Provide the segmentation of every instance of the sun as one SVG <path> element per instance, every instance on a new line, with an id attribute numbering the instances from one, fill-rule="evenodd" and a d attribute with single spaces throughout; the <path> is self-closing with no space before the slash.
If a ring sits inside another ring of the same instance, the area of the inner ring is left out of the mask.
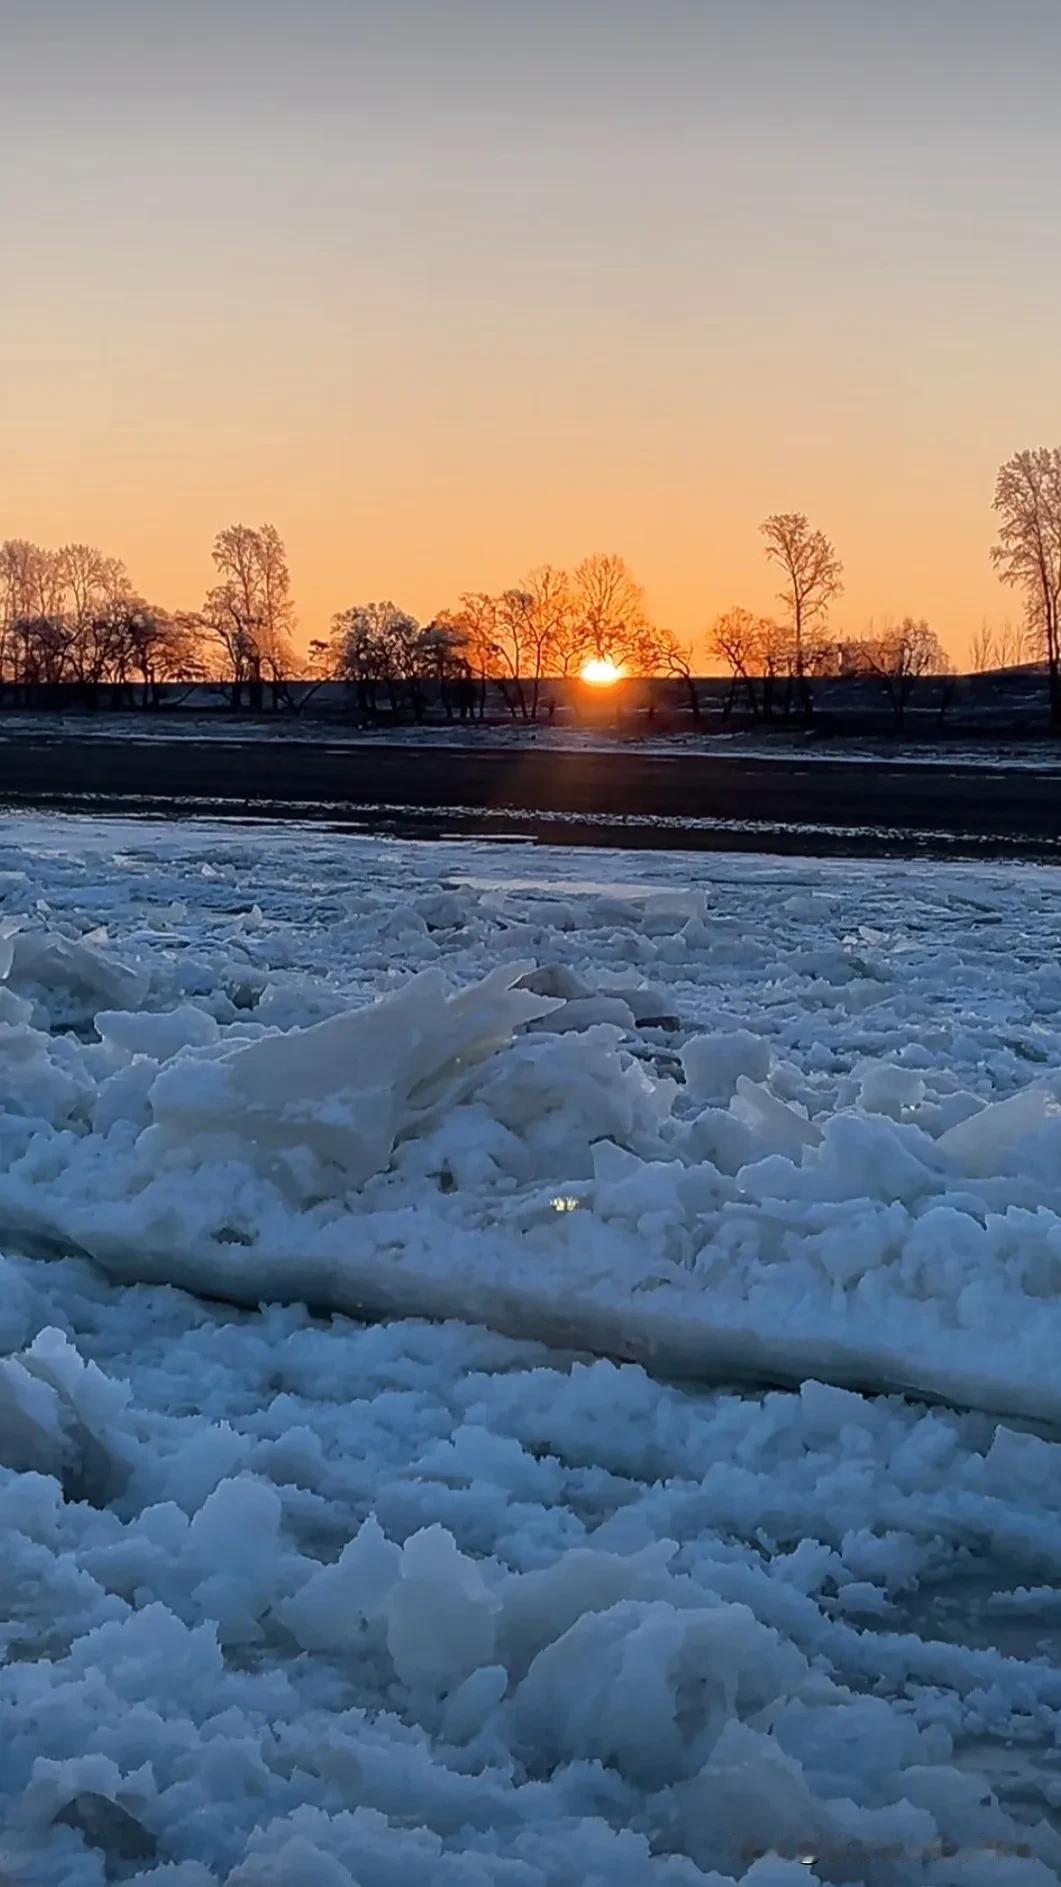
<path id="1" fill-rule="evenodd" d="M 587 660 L 580 670 L 580 678 L 588 684 L 599 687 L 608 687 L 613 685 L 622 677 L 623 669 L 609 658 L 594 657 Z"/>

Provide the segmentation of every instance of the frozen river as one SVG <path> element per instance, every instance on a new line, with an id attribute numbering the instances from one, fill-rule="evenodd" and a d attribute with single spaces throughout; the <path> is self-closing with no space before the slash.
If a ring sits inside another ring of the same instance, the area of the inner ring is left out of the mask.
<path id="1" fill-rule="evenodd" d="M 0 1492 L 6 1547 L 0 1565 L 0 1872 L 36 1887 L 128 1880 L 165 1887 L 495 1887 L 722 1887 L 722 1882 L 1045 1887 L 1061 1870 L 1061 1020 L 1061 876 L 1052 867 L 818 860 L 389 842 L 309 827 L 27 817 L 7 821 L 0 850 Z"/>

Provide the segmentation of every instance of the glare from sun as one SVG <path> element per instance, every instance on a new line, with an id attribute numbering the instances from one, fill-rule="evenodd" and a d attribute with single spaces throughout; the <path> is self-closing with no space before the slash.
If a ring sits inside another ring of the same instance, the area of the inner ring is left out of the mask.
<path id="1" fill-rule="evenodd" d="M 580 670 L 581 680 L 594 686 L 603 687 L 611 686 L 621 678 L 622 669 L 610 659 L 593 657 L 587 660 Z"/>

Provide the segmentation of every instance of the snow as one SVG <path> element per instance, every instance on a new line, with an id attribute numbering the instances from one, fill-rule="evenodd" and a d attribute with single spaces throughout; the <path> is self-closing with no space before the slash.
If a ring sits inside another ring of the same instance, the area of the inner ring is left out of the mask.
<path id="1" fill-rule="evenodd" d="M 841 863 L 381 843 L 311 830 L 25 818 L 8 822 L 0 858 L 0 1483 L 5 1549 L 0 1565 L 0 1876 L 44 1887 L 119 1879 L 170 1887 L 651 1884 L 1048 1883 L 1061 1870 L 1061 1390 L 1059 875 L 1048 868 Z"/>

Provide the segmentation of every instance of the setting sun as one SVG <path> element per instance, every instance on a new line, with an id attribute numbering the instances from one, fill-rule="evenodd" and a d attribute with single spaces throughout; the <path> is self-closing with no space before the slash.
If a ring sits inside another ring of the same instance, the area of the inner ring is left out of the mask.
<path id="1" fill-rule="evenodd" d="M 608 658 L 591 658 L 583 664 L 579 674 L 583 681 L 594 686 L 605 687 L 613 685 L 622 677 L 623 669 Z"/>

